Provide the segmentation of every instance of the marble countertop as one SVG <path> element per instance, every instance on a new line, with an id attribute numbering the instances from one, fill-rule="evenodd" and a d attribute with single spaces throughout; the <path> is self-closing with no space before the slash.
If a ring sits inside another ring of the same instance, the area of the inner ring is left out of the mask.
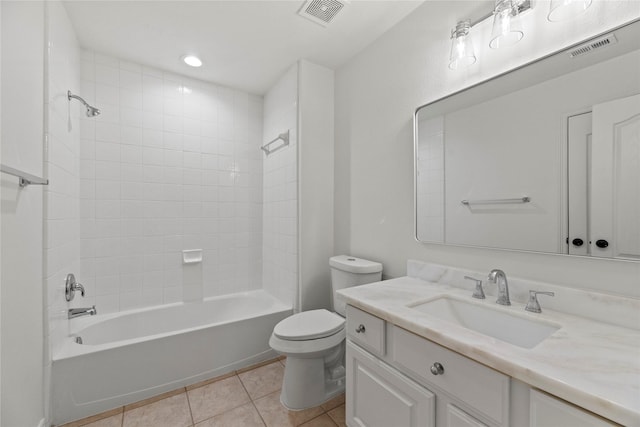
<path id="1" fill-rule="evenodd" d="M 640 331 L 546 309 L 542 300 L 543 312 L 539 314 L 526 312 L 523 305 L 514 301 L 510 307 L 496 306 L 494 297 L 489 296 L 484 300 L 474 300 L 468 290 L 411 277 L 403 277 L 338 291 L 339 297 L 352 305 L 503 373 L 625 426 L 640 426 Z M 408 307 L 412 304 L 445 295 L 508 311 L 516 315 L 558 324 L 562 327 L 534 348 L 526 349 L 489 337 Z"/>

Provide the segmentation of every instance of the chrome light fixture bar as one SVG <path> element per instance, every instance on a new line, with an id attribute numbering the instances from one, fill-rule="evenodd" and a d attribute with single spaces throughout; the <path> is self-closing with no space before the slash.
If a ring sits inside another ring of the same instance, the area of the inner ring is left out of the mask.
<path id="1" fill-rule="evenodd" d="M 520 14 L 532 8 L 531 0 L 496 0 L 494 10 L 477 20 L 472 22 L 468 20 L 459 21 L 451 33 L 452 42 L 449 67 L 454 70 L 462 66 L 467 66 L 475 63 L 477 59 L 473 50 L 473 45 L 471 37 L 471 28 L 487 19 L 493 17 L 494 19 L 490 45 L 491 48 L 498 48 L 517 43 L 522 38 L 524 34 L 520 27 L 519 18 Z"/>
<path id="2" fill-rule="evenodd" d="M 473 22 L 467 20 L 459 21 L 456 26 L 451 32 L 452 43 L 449 61 L 449 68 L 454 70 L 475 63 L 477 59 L 474 52 L 470 29 L 479 23 L 493 17 L 493 26 L 489 45 L 492 50 L 515 44 L 525 36 L 521 26 L 520 14 L 532 8 L 532 0 L 495 0 L 495 5 L 493 11 Z M 547 17 L 549 21 L 554 22 L 569 19 L 586 11 L 591 5 L 594 0 L 550 0 L 550 10 Z"/>

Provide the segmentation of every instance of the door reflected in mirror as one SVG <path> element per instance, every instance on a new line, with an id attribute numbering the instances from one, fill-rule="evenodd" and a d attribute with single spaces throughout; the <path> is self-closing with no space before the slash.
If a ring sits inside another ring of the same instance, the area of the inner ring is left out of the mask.
<path id="1" fill-rule="evenodd" d="M 425 242 L 566 254 L 640 260 L 640 21 L 622 27 L 609 34 L 610 44 L 582 55 L 574 55 L 578 45 L 417 109 L 414 119 L 415 153 L 416 238 Z"/>

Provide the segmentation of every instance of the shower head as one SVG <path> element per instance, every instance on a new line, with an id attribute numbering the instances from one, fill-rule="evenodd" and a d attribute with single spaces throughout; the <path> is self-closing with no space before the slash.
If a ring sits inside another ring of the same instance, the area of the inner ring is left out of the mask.
<path id="1" fill-rule="evenodd" d="M 86 109 L 86 113 L 87 117 L 94 117 L 99 115 L 100 114 L 100 110 L 97 108 L 87 105 Z"/>
<path id="2" fill-rule="evenodd" d="M 82 98 L 78 96 L 73 94 L 72 94 L 69 90 L 67 94 L 68 96 L 68 100 L 75 99 L 79 100 L 86 108 L 86 116 L 89 117 L 94 117 L 99 115 L 101 111 L 97 108 L 90 105 Z"/>

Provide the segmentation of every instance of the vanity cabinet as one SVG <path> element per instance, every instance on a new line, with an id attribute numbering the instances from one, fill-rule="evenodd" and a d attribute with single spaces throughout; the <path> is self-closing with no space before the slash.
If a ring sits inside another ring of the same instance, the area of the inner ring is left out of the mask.
<path id="1" fill-rule="evenodd" d="M 347 370 L 346 401 L 346 422 L 349 427 L 414 427 L 498 427 L 508 425 L 509 403 L 509 378 L 493 370 L 358 309 L 348 305 L 347 310 L 347 323 L 346 366 Z"/>
<path id="2" fill-rule="evenodd" d="M 618 425 L 533 388 L 519 381 L 426 339 L 352 306 L 347 306 L 346 381 L 346 422 L 349 427 L 507 427 L 604 427 Z"/>

